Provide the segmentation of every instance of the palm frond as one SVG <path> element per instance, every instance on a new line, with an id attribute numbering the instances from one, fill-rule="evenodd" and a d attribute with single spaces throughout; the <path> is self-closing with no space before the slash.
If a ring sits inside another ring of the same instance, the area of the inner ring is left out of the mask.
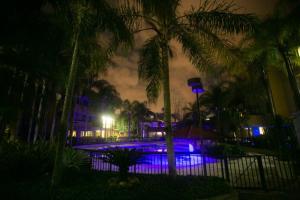
<path id="1" fill-rule="evenodd" d="M 122 14 L 122 10 L 115 8 L 105 0 L 93 0 L 92 3 L 93 3 L 95 8 L 96 8 L 97 25 L 99 30 L 102 31 L 107 31 L 112 32 L 117 43 L 122 43 L 131 45 L 133 42 L 133 35 L 132 35 L 129 27 L 127 26 L 125 21 L 121 14 Z"/>
<path id="2" fill-rule="evenodd" d="M 165 22 L 169 20 L 173 17 L 175 17 L 177 8 L 180 6 L 181 0 L 150 0 L 152 1 L 146 0 L 135 0 L 137 1 L 137 3 L 143 11 L 144 14 L 157 17 L 158 21 L 163 21 Z"/>
<path id="3" fill-rule="evenodd" d="M 182 20 L 186 19 L 189 24 L 193 27 L 198 28 L 205 28 L 213 30 L 216 33 L 222 33 L 237 34 L 243 32 L 249 32 L 254 31 L 256 23 L 257 23 L 257 19 L 254 15 L 250 14 L 239 14 L 235 12 L 239 9 L 232 3 L 228 3 L 223 1 L 216 0 L 212 1 L 205 0 L 207 1 L 203 1 L 197 9 L 192 8 L 190 11 L 186 12 Z"/>
<path id="4" fill-rule="evenodd" d="M 205 45 L 196 35 L 186 31 L 185 29 L 178 26 L 177 30 L 176 31 L 176 39 L 180 44 L 181 42 L 184 53 L 188 56 L 192 63 L 197 69 L 202 70 L 214 64 L 214 61 L 210 58 L 212 58 L 210 53 L 206 47 L 205 49 Z"/>
<path id="5" fill-rule="evenodd" d="M 160 37 L 156 36 L 147 41 L 143 47 L 140 51 L 140 61 L 138 65 L 138 73 L 139 77 L 141 80 L 145 80 L 147 82 L 147 86 L 146 90 L 148 99 L 151 102 L 155 102 L 157 99 L 159 95 L 160 89 L 160 82 L 162 74 L 161 71 L 161 56 L 160 49 L 159 38 Z"/>

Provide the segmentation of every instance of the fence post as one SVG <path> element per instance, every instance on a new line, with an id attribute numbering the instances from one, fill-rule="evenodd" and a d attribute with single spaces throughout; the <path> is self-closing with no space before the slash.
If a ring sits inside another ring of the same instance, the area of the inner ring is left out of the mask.
<path id="1" fill-rule="evenodd" d="M 136 163 L 134 166 L 134 174 L 136 174 Z"/>
<path id="2" fill-rule="evenodd" d="M 160 153 L 160 171 L 162 175 L 163 173 L 163 168 L 162 157 L 162 153 Z"/>
<path id="3" fill-rule="evenodd" d="M 225 178 L 229 183 L 230 181 L 229 171 L 228 162 L 228 157 L 226 156 L 224 156 L 224 166 L 225 174 Z"/>
<path id="4" fill-rule="evenodd" d="M 205 155 L 203 155 L 203 164 L 204 176 L 207 176 L 207 172 L 206 159 Z"/>
<path id="5" fill-rule="evenodd" d="M 93 170 L 94 166 L 93 168 L 93 156 L 91 150 L 89 153 L 89 162 L 91 170 Z"/>
<path id="6" fill-rule="evenodd" d="M 192 167 L 191 154 L 189 152 L 189 163 L 190 167 L 189 165 L 190 169 L 189 167 L 190 171 L 190 175 L 192 175 Z"/>
<path id="7" fill-rule="evenodd" d="M 266 180 L 265 177 L 264 170 L 262 162 L 262 156 L 256 156 L 258 164 L 259 173 L 261 181 L 262 187 L 264 190 L 267 190 Z"/>

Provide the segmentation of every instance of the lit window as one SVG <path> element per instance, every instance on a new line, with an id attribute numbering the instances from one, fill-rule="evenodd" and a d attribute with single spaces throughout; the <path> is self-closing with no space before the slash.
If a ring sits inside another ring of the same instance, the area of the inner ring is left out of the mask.
<path id="1" fill-rule="evenodd" d="M 265 131 L 263 127 L 259 127 L 259 131 L 260 135 L 264 135 L 265 133 Z"/>

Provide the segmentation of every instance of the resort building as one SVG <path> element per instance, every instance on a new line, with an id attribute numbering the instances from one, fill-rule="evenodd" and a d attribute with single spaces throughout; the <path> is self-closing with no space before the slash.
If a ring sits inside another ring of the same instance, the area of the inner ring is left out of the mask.
<path id="1" fill-rule="evenodd" d="M 101 140 L 115 137 L 120 133 L 116 129 L 114 117 L 102 115 L 101 117 L 94 113 L 90 109 L 90 102 L 88 96 L 77 96 L 74 107 L 73 116 L 73 123 L 69 131 L 73 130 L 72 131 L 72 137 L 77 143 L 81 141 L 92 142 L 95 140 Z"/>

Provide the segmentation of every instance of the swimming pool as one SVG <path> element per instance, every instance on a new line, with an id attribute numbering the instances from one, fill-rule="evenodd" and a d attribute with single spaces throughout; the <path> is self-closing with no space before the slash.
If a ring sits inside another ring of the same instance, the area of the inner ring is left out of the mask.
<path id="1" fill-rule="evenodd" d="M 89 148 L 99 151 L 93 155 L 99 157 L 104 156 L 99 152 L 115 148 L 135 149 L 143 153 L 141 161 L 139 164 L 140 166 L 143 165 L 143 168 L 167 168 L 168 164 L 167 149 L 165 141 L 157 141 L 153 142 L 136 142 L 116 143 L 104 144 L 93 146 L 93 148 Z M 201 156 L 200 152 L 201 146 L 197 142 L 193 140 L 182 139 L 174 140 L 174 147 L 176 163 L 176 168 L 183 168 L 196 166 L 209 163 L 214 163 L 218 161 L 214 158 Z"/>

